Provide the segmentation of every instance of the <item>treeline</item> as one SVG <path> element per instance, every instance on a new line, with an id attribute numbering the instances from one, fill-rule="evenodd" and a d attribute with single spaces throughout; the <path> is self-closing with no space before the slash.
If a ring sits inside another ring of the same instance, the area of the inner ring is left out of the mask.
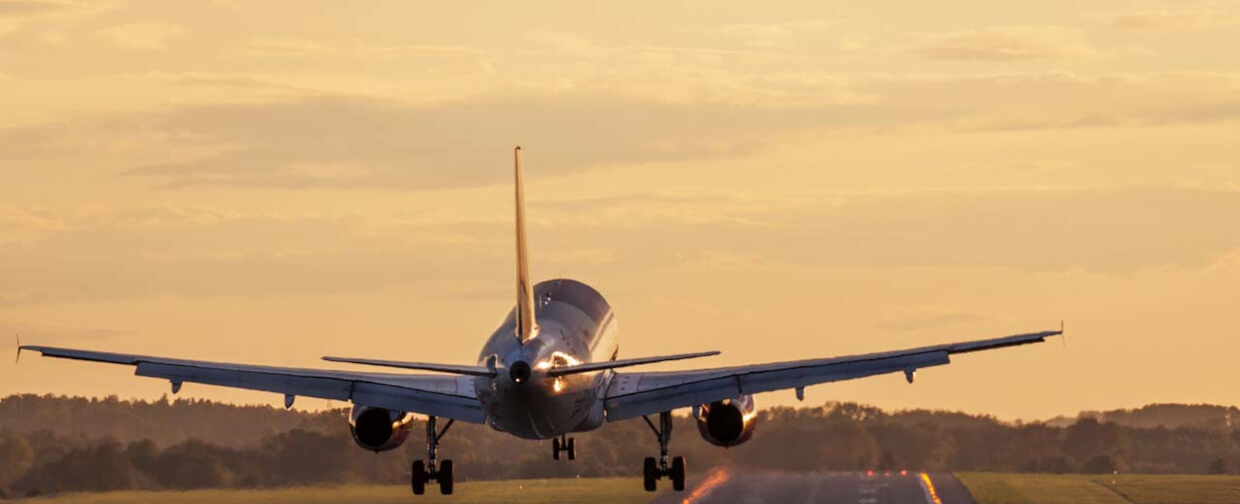
<path id="1" fill-rule="evenodd" d="M 113 396 L 98 398 L 43 396 L 24 394 L 0 398 L 0 428 L 23 433 L 52 428 L 58 436 L 72 438 L 112 438 L 123 443 L 141 440 L 150 440 L 160 447 L 192 439 L 203 440 L 213 444 L 235 447 L 251 445 L 268 436 L 298 428 L 317 428 L 336 423 L 339 417 L 337 412 L 311 413 L 291 411 L 264 406 L 239 406 L 202 400 L 188 399 L 169 400 L 166 396 L 156 401 L 125 401 Z"/>
<path id="2" fill-rule="evenodd" d="M 401 483 L 407 478 L 409 460 L 425 457 L 421 423 L 403 448 L 377 455 L 354 446 L 346 427 L 344 410 L 310 413 L 262 407 L 240 407 L 200 401 L 140 402 L 52 397 L 17 396 L 0 400 L 0 495 L 21 496 L 61 492 L 142 489 L 240 488 L 343 483 Z M 920 410 L 890 412 L 854 403 L 831 403 L 818 407 L 768 409 L 760 412 L 755 436 L 748 444 L 725 450 L 704 443 L 689 417 L 676 417 L 671 453 L 687 456 L 694 475 L 721 464 L 792 470 L 829 470 L 904 469 L 1045 472 L 1223 473 L 1240 468 L 1240 432 L 1227 422 L 1141 427 L 1100 420 L 1092 413 L 1062 427 L 1041 422 L 1010 425 L 987 416 Z M 478 425 L 456 423 L 444 441 L 440 457 L 455 459 L 458 480 L 566 476 L 638 475 L 642 457 L 657 455 L 657 442 L 641 419 L 606 425 L 598 430 L 577 435 L 578 460 L 553 462 L 549 443 L 520 440 Z M 92 436 L 91 424 L 109 426 Z M 1215 409 L 1230 418 L 1234 408 Z M 1160 407 L 1135 415 L 1142 419 Z M 1177 410 L 1198 406 L 1164 406 Z"/>
<path id="3" fill-rule="evenodd" d="M 1200 404 L 1196 405 L 1174 404 L 1152 404 L 1140 408 L 1105 411 L 1083 411 L 1075 418 L 1060 417 L 1047 422 L 1048 424 L 1066 426 L 1081 418 L 1093 418 L 1101 422 L 1113 422 L 1121 425 L 1133 427 L 1154 428 L 1161 426 L 1172 427 L 1196 427 L 1222 429 L 1233 429 L 1233 422 L 1240 422 L 1240 411 L 1235 407 L 1230 407 Z"/>

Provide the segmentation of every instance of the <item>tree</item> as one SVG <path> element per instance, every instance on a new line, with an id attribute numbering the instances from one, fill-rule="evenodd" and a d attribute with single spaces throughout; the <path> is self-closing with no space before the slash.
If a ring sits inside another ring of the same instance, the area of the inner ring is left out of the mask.
<path id="1" fill-rule="evenodd" d="M 1106 454 L 1116 468 L 1121 464 L 1127 469 L 1131 450 L 1131 444 L 1126 434 L 1120 426 L 1113 422 L 1101 423 L 1092 418 L 1083 418 L 1068 428 L 1064 440 L 1062 450 L 1079 462 L 1097 454 Z"/>
<path id="2" fill-rule="evenodd" d="M 878 467 L 879 471 L 890 471 L 896 469 L 898 464 L 897 464 L 895 456 L 891 451 L 884 451 L 880 457 Z"/>
<path id="3" fill-rule="evenodd" d="M 1225 460 L 1223 458 L 1219 458 L 1212 461 L 1209 465 L 1208 470 L 1208 474 L 1215 475 L 1220 475 L 1227 474 L 1227 468 Z"/>
<path id="4" fill-rule="evenodd" d="M 185 489 L 227 487 L 231 483 L 232 474 L 225 466 L 222 460 L 221 448 L 196 440 L 192 440 L 168 448 L 158 455 L 155 466 L 150 472 L 160 484 L 167 488 Z M 135 452 L 141 453 L 140 446 L 132 446 Z"/>
<path id="5" fill-rule="evenodd" d="M 34 453 L 24 437 L 7 430 L 0 430 L 0 492 L 4 491 L 14 481 L 26 473 L 34 461 Z"/>
<path id="6" fill-rule="evenodd" d="M 41 465 L 32 470 L 29 478 L 23 478 L 27 487 L 40 492 L 81 491 L 106 491 L 132 488 L 133 480 L 133 467 L 118 443 L 114 439 L 106 438 L 94 445 L 74 448 L 67 451 L 60 458 Z"/>
<path id="7" fill-rule="evenodd" d="M 1092 474 L 1109 474 L 1116 471 L 1116 465 L 1109 455 L 1101 454 L 1091 458 L 1084 463 L 1081 468 L 1081 473 Z"/>

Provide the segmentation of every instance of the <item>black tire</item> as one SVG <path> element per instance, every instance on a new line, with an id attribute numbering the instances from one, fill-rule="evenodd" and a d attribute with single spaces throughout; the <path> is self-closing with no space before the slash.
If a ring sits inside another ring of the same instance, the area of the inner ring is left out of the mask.
<path id="1" fill-rule="evenodd" d="M 643 479 L 644 489 L 649 492 L 654 492 L 657 487 L 657 480 L 659 476 L 657 463 L 653 457 L 648 457 L 644 459 L 643 470 Z"/>
<path id="2" fill-rule="evenodd" d="M 686 462 L 684 457 L 677 456 L 673 458 L 670 470 L 670 478 L 673 484 L 673 489 L 677 491 L 683 491 L 685 487 Z"/>
<path id="3" fill-rule="evenodd" d="M 567 452 L 568 460 L 575 460 L 575 438 L 568 438 L 567 443 Z"/>
<path id="4" fill-rule="evenodd" d="M 453 460 L 444 460 L 440 465 L 436 478 L 439 484 L 442 495 L 451 495 L 454 489 Z"/>
<path id="5" fill-rule="evenodd" d="M 552 446 L 553 454 L 553 460 L 560 460 L 560 450 L 561 452 L 560 439 L 554 437 Z"/>
<path id="6" fill-rule="evenodd" d="M 421 460 L 416 460 L 412 462 L 411 483 L 412 490 L 415 495 L 423 495 L 425 492 L 425 485 L 427 481 L 427 474 L 424 462 Z"/>

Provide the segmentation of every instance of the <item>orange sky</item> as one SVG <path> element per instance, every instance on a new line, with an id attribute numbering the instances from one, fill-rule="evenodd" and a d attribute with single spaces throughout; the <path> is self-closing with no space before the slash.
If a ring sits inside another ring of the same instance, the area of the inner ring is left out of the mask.
<path id="1" fill-rule="evenodd" d="M 218 360 L 312 366 L 326 353 L 468 364 L 512 303 L 510 148 L 525 146 L 533 274 L 577 278 L 600 288 L 622 319 L 622 354 L 629 357 L 717 349 L 723 356 L 665 367 L 736 364 L 866 352 L 1055 328 L 1065 318 L 1069 342 L 958 357 L 951 366 L 922 371 L 913 387 L 896 375 L 809 388 L 806 401 L 855 400 L 890 408 L 929 407 L 992 413 L 1008 420 L 1167 401 L 1236 404 L 1240 277 L 1240 10 L 1232 1 L 998 2 L 783 2 L 753 10 L 751 2 L 570 2 L 419 5 L 413 2 L 313 2 L 0 0 L 0 332 L 21 333 L 24 342 Z M 0 394 L 23 392 L 159 397 L 168 384 L 130 376 L 132 369 L 31 357 L 0 365 Z M 183 395 L 278 405 L 279 396 L 189 385 Z M 791 391 L 759 396 L 760 405 L 795 403 Z"/>

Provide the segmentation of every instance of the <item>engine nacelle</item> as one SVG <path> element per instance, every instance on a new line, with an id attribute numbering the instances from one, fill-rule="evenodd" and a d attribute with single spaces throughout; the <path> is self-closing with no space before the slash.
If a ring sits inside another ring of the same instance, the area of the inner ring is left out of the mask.
<path id="1" fill-rule="evenodd" d="M 354 406 L 351 412 L 349 425 L 352 436 L 357 445 L 365 449 L 376 453 L 397 448 L 403 444 L 409 436 L 412 425 L 413 415 L 409 413 L 365 406 Z"/>
<path id="2" fill-rule="evenodd" d="M 697 425 L 702 438 L 712 444 L 724 447 L 736 446 L 750 439 L 754 430 L 756 415 L 756 405 L 752 395 L 745 394 L 733 399 L 727 399 L 699 406 L 696 416 Z"/>

